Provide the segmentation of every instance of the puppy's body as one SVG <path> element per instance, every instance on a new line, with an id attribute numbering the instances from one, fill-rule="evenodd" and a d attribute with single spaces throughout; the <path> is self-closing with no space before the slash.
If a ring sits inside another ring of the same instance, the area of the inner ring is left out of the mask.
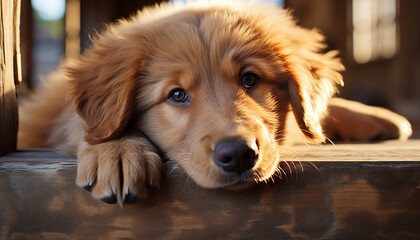
<path id="1" fill-rule="evenodd" d="M 94 196 L 108 202 L 131 202 L 147 194 L 147 185 L 159 186 L 161 162 L 158 151 L 181 166 L 198 185 L 207 188 L 240 188 L 256 182 L 269 180 L 279 170 L 278 165 L 281 160 L 282 146 L 297 141 L 324 142 L 327 137 L 343 140 L 378 140 L 392 138 L 406 139 L 411 133 L 410 124 L 402 117 L 385 109 L 375 108 L 340 99 L 331 99 L 337 84 L 342 84 L 340 72 L 343 67 L 333 52 L 323 53 L 323 37 L 315 31 L 297 27 L 287 12 L 272 6 L 248 5 L 236 2 L 231 4 L 196 3 L 185 6 L 166 5 L 145 10 L 130 20 L 111 27 L 96 39 L 93 46 L 77 62 L 64 64 L 60 70 L 49 78 L 44 89 L 34 95 L 33 100 L 22 104 L 20 115 L 19 147 L 54 147 L 78 158 L 77 184 L 91 191 Z"/>

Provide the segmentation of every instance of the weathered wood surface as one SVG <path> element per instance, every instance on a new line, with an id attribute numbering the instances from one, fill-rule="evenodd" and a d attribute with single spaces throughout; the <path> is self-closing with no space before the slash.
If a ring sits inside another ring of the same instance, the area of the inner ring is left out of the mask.
<path id="1" fill-rule="evenodd" d="M 312 146 L 295 146 L 283 159 L 295 162 L 283 166 L 287 175 L 273 183 L 260 184 L 248 190 L 233 192 L 205 190 L 196 186 L 178 169 L 163 177 L 163 187 L 152 192 L 149 198 L 121 208 L 117 205 L 109 205 L 92 198 L 88 192 L 75 186 L 76 160 L 58 154 L 49 150 L 25 150 L 0 158 L 0 239 L 420 239 L 420 140 L 410 140 L 407 144 L 393 141 L 377 144 L 356 144 Z M 165 165 L 165 172 L 170 172 L 170 165 Z"/>
<path id="2" fill-rule="evenodd" d="M 0 75 L 0 156 L 16 150 L 17 133 L 18 125 L 18 118 L 16 92 L 16 86 L 21 79 L 20 48 L 19 28 L 20 22 L 20 0 L 0 0 Z"/>

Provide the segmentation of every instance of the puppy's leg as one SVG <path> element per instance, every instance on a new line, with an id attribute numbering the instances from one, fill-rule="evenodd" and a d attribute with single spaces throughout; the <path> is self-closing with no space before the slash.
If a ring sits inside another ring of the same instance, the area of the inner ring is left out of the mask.
<path id="1" fill-rule="evenodd" d="M 336 98 L 330 100 L 328 107 L 328 112 L 323 122 L 325 132 L 328 138 L 334 141 L 373 141 L 391 139 L 398 139 L 405 140 L 410 136 L 412 132 L 410 123 L 403 117 L 395 113 L 383 108 L 368 106 L 357 102 Z"/>
<path id="2" fill-rule="evenodd" d="M 113 203 L 117 202 L 122 206 L 123 202 L 130 203 L 134 202 L 142 197 L 146 197 L 148 193 L 148 187 L 158 187 L 160 183 L 161 165 L 161 160 L 154 147 L 146 138 L 136 135 L 128 135 L 118 139 L 98 144 L 91 145 L 85 142 L 79 146 L 77 179 L 76 184 L 91 192 L 94 197 L 102 200 L 108 203 Z"/>

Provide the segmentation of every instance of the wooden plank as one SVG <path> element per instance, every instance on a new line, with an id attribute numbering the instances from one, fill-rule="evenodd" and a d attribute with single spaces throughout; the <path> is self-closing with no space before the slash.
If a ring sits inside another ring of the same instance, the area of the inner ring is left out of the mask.
<path id="1" fill-rule="evenodd" d="M 49 150 L 27 150 L 0 157 L 0 239 L 420 239 L 420 162 L 418 158 L 419 151 L 404 151 L 419 146 L 420 140 L 411 140 L 405 144 L 394 141 L 377 144 L 356 144 L 309 146 L 296 146 L 294 155 L 283 158 L 289 161 L 290 171 L 285 167 L 287 175 L 272 182 L 258 185 L 246 190 L 235 192 L 200 189 L 178 168 L 173 171 L 173 164 L 165 162 L 162 188 L 151 191 L 150 197 L 126 206 L 122 209 L 117 205 L 109 205 L 92 198 L 88 192 L 75 186 L 76 160 Z M 393 162 L 381 159 L 396 156 Z M 380 155 L 385 150 L 390 152 L 385 155 Z M 309 159 L 318 161 L 310 163 Z M 330 151 L 337 148 L 341 151 Z"/>
<path id="2" fill-rule="evenodd" d="M 376 162 L 378 161 L 383 162 L 388 161 L 388 162 L 411 161 L 420 161 L 420 140 L 411 140 L 408 142 L 401 142 L 392 140 L 373 145 L 368 143 L 354 144 L 322 145 L 318 146 L 308 145 L 302 145 L 287 149 L 287 158 L 291 161 L 304 159 L 304 161 L 319 162 L 319 161 L 324 162 L 333 161 L 359 162 L 363 161 L 367 162 L 371 161 Z"/>
<path id="3" fill-rule="evenodd" d="M 21 78 L 20 71 L 21 67 L 20 63 L 19 36 L 20 12 L 20 0 L 7 1 L 0 0 L 0 49 L 2 50 L 0 56 L 0 138 L 0 156 L 16 150 L 17 134 L 18 124 L 17 95 L 16 87 Z"/>

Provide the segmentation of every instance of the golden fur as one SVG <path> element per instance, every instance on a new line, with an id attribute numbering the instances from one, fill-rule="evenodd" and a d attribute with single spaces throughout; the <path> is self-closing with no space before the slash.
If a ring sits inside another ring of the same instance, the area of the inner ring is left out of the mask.
<path id="1" fill-rule="evenodd" d="M 197 184 L 206 188 L 240 188 L 254 182 L 267 181 L 276 173 L 284 145 L 304 139 L 314 143 L 323 143 L 328 136 L 343 140 L 364 140 L 392 138 L 407 138 L 411 133 L 410 125 L 405 119 L 392 112 L 330 97 L 336 92 L 336 85 L 343 85 L 340 72 L 344 69 L 334 51 L 324 53 L 323 36 L 316 30 L 308 30 L 298 26 L 288 12 L 270 5 L 207 2 L 172 6 L 168 4 L 146 9 L 129 20 L 122 20 L 97 37 L 92 47 L 83 54 L 78 61 L 65 63 L 30 100 L 22 104 L 20 111 L 19 147 L 55 147 L 78 159 L 77 184 L 91 190 L 93 195 L 106 201 L 123 203 L 131 195 L 143 197 L 147 194 L 147 185 L 159 186 L 161 162 L 158 151 L 182 167 Z M 239 174 L 227 173 L 213 161 L 215 148 L 220 141 L 234 138 L 243 140 L 258 156 L 252 169 Z M 189 100 L 181 104 L 169 101 L 168 97 L 174 89 L 185 89 Z M 245 90 L 240 80 L 248 72 L 260 77 L 257 85 Z"/>

